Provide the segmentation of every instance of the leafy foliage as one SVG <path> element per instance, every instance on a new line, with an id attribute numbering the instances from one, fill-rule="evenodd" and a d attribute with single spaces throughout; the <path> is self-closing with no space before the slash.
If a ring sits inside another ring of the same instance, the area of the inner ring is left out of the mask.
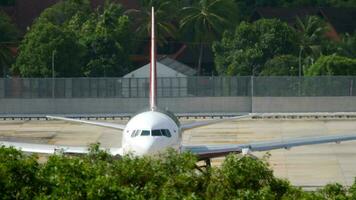
<path id="1" fill-rule="evenodd" d="M 171 149 L 158 157 L 141 157 L 125 156 L 119 159 L 114 158 L 105 152 L 99 150 L 98 145 L 93 145 L 88 155 L 77 157 L 58 155 L 50 156 L 47 162 L 39 164 L 36 156 L 28 156 L 12 148 L 0 147 L 0 199 L 7 199 L 209 199 L 317 199 L 353 199 L 355 195 L 355 184 L 349 189 L 337 184 L 330 184 L 315 192 L 306 192 L 292 186 L 286 181 L 274 177 L 265 160 L 259 160 L 249 157 L 242 157 L 235 155 L 229 155 L 224 162 L 221 167 L 212 167 L 202 172 L 197 170 L 196 165 L 197 159 L 190 153 L 178 154 Z"/>
<path id="2" fill-rule="evenodd" d="M 278 20 L 260 20 L 253 23 L 240 22 L 248 19 L 255 8 L 263 6 L 279 7 L 312 6 L 356 7 L 355 0 L 256 0 L 201 0 L 197 1 L 177 0 L 140 0 L 140 9 L 124 11 L 119 4 L 107 2 L 104 7 L 92 10 L 89 0 L 67 0 L 59 2 L 43 11 L 40 16 L 25 36 L 20 46 L 19 56 L 13 68 L 23 76 L 46 77 L 52 74 L 51 63 L 53 51 L 55 54 L 55 75 L 64 77 L 75 76 L 108 77 L 125 75 L 132 67 L 128 56 L 133 52 L 145 53 L 150 30 L 151 5 L 155 7 L 156 13 L 157 40 L 164 52 L 177 50 L 178 45 L 169 41 L 173 39 L 183 40 L 186 45 L 192 45 L 194 53 L 197 57 L 197 72 L 203 71 L 202 64 L 206 45 L 216 41 L 213 45 L 216 69 L 220 75 L 295 75 L 294 57 L 289 62 L 284 55 L 298 56 L 298 67 L 301 75 L 322 55 L 337 55 L 355 59 L 355 34 L 342 36 L 341 41 L 330 41 L 326 38 L 327 24 L 317 16 L 310 16 L 303 19 L 297 19 L 297 23 L 292 27 Z M 4 46 L 3 42 L 16 41 L 18 33 L 5 15 L 0 14 L 0 64 L 5 71 L 13 62 L 8 46 Z M 284 65 L 281 69 L 277 69 L 276 63 Z M 8 0 L 3 2 L 6 6 L 12 0 Z"/>
<path id="3" fill-rule="evenodd" d="M 297 57 L 292 55 L 279 55 L 267 61 L 263 68 L 263 69 L 260 74 L 262 76 L 297 76 L 298 74 L 298 65 L 299 65 Z"/>
<path id="4" fill-rule="evenodd" d="M 99 76 L 103 77 L 112 76 L 121 76 L 128 72 L 130 63 L 128 58 L 132 44 L 131 43 L 132 34 L 128 31 L 130 25 L 128 17 L 124 15 L 121 6 L 114 4 L 108 4 L 102 12 L 93 12 L 87 19 L 79 14 L 72 18 L 69 24 L 68 28 L 77 33 L 79 41 L 86 49 L 84 60 L 83 74 L 86 76 L 95 77 Z"/>
<path id="5" fill-rule="evenodd" d="M 199 44 L 199 57 L 197 69 L 199 75 L 200 74 L 203 54 L 203 43 L 217 41 L 220 37 L 224 30 L 228 30 L 234 27 L 235 23 L 234 23 L 237 10 L 235 3 L 231 0 L 199 0 L 194 3 L 190 6 L 184 7 L 182 9 L 182 17 L 180 21 L 180 27 L 184 35 L 189 35 L 188 38 L 195 42 Z"/>
<path id="6" fill-rule="evenodd" d="M 130 16 L 130 20 L 134 21 L 132 27 L 138 39 L 145 39 L 150 38 L 151 28 L 151 8 L 155 6 L 156 38 L 157 43 L 161 46 L 167 43 L 169 39 L 173 39 L 177 37 L 178 30 L 174 22 L 178 20 L 177 17 L 179 9 L 181 5 L 179 0 L 140 0 L 139 2 L 141 7 L 139 10 L 135 9 L 130 9 L 124 12 Z"/>
<path id="7" fill-rule="evenodd" d="M 332 55 L 328 56 L 321 56 L 307 71 L 306 75 L 310 76 L 327 75 L 356 75 L 356 59 L 349 58 L 335 55 Z"/>
<path id="8" fill-rule="evenodd" d="M 323 20 L 316 16 L 308 16 L 303 19 L 297 18 L 296 29 L 297 27 L 297 32 L 299 39 L 298 41 L 299 45 L 299 55 L 298 53 L 299 61 L 299 67 L 301 70 L 300 74 L 303 75 L 302 70 L 308 68 L 314 60 L 318 58 L 322 53 L 322 46 L 326 38 L 327 25 Z"/>
<path id="9" fill-rule="evenodd" d="M 347 34 L 343 35 L 341 41 L 336 44 L 337 46 L 335 51 L 337 55 L 343 56 L 351 58 L 356 58 L 356 33 L 352 34 Z"/>
<path id="10" fill-rule="evenodd" d="M 19 48 L 20 52 L 13 70 L 19 71 L 23 77 L 50 77 L 52 74 L 52 70 L 51 65 L 53 52 L 55 52 L 55 75 L 58 77 L 73 77 L 81 75 L 82 60 L 85 48 L 80 44 L 79 44 L 73 32 L 66 30 L 46 20 L 41 20 L 31 27 L 31 31 L 26 34 L 24 39 Z"/>
<path id="11" fill-rule="evenodd" d="M 285 23 L 275 19 L 261 19 L 251 24 L 251 23 L 242 22 L 236 29 L 234 33 L 226 32 L 221 41 L 214 44 L 213 48 L 215 56 L 215 60 L 216 68 L 219 74 L 232 75 L 247 75 L 258 74 L 264 69 L 262 69 L 267 60 L 272 59 L 275 55 L 292 54 L 297 51 L 297 36 L 294 30 Z"/>
<path id="12" fill-rule="evenodd" d="M 67 0 L 65 1 L 61 1 L 58 3 L 46 9 L 42 12 L 40 16 L 37 20 L 46 20 L 56 25 L 62 25 L 69 22 L 72 17 L 79 14 L 84 15 L 86 15 L 90 13 L 90 4 L 89 0 Z"/>
<path id="13" fill-rule="evenodd" d="M 200 0 L 195 3 L 191 6 L 183 7 L 182 10 L 182 18 L 180 22 L 180 28 L 189 33 L 193 33 L 193 40 L 197 42 L 205 42 L 214 41 L 219 38 L 224 30 L 229 29 L 236 24 L 233 23 L 236 11 L 236 7 L 233 1 L 227 0 L 224 1 L 220 0 Z"/>
<path id="14" fill-rule="evenodd" d="M 13 70 L 18 70 L 23 77 L 47 77 L 52 75 L 52 54 L 55 53 L 54 57 L 55 73 L 56 77 L 99 76 L 121 76 L 128 72 L 130 66 L 129 57 L 128 59 L 131 46 L 130 40 L 129 23 L 128 17 L 124 15 L 121 7 L 117 4 L 107 4 L 103 10 L 90 11 L 88 0 L 70 0 L 63 1 L 45 10 L 37 20 L 30 30 L 25 36 L 20 48 L 20 52 Z"/>
<path id="15" fill-rule="evenodd" d="M 10 50 L 9 47 L 12 43 L 17 41 L 19 34 L 19 32 L 16 27 L 12 23 L 9 17 L 4 13 L 0 11 L 0 76 L 2 76 L 6 74 L 7 69 L 13 63 L 14 59 L 13 55 L 12 55 Z"/>
<path id="16" fill-rule="evenodd" d="M 29 199 L 39 192 L 38 187 L 39 180 L 36 173 L 37 173 L 40 167 L 35 156 L 25 156 L 20 152 L 12 148 L 5 148 L 1 147 L 0 150 L 0 191 L 1 199 Z"/>

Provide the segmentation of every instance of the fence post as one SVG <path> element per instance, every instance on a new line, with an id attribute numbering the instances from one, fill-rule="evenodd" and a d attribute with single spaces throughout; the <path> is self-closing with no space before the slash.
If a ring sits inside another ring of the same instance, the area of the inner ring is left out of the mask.
<path id="1" fill-rule="evenodd" d="M 353 96 L 353 80 L 351 80 L 350 83 L 350 96 Z"/>
<path id="2" fill-rule="evenodd" d="M 0 79 L 0 98 L 4 98 L 5 96 L 5 78 L 1 78 L 3 79 Z"/>
<path id="3" fill-rule="evenodd" d="M 66 78 L 65 80 L 65 84 L 64 91 L 65 89 L 64 93 L 66 94 L 64 94 L 65 98 L 72 98 L 73 91 L 71 90 L 73 90 L 72 85 L 72 78 Z"/>
<path id="4" fill-rule="evenodd" d="M 251 110 L 250 108 L 252 114 L 254 111 L 253 105 L 254 91 L 254 76 L 252 75 L 250 79 L 251 85 L 250 83 L 251 87 Z"/>

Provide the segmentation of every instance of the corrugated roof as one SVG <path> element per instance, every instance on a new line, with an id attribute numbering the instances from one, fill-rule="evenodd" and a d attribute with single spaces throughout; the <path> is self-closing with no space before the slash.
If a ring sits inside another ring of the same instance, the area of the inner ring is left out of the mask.
<path id="1" fill-rule="evenodd" d="M 159 62 L 174 70 L 187 76 L 192 76 L 196 74 L 197 73 L 195 69 L 193 69 L 190 67 L 182 63 L 168 57 L 164 57 L 160 59 L 159 58 Z"/>

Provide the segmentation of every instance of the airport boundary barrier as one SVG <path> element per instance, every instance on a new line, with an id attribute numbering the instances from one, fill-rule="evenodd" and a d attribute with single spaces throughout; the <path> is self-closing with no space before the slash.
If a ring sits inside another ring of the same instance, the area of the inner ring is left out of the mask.
<path id="1" fill-rule="evenodd" d="M 158 78 L 158 82 L 157 86 L 158 96 L 162 98 L 189 97 L 207 97 L 238 96 L 275 97 L 340 96 L 356 96 L 356 77 L 352 76 L 330 76 L 308 77 L 250 77 L 246 76 L 234 77 L 213 77 L 190 77 L 184 78 L 180 77 Z M 44 78 L 12 78 L 10 79 L 0 79 L 0 98 L 146 98 L 149 96 L 148 91 L 149 83 L 147 78 Z"/>
<path id="2" fill-rule="evenodd" d="M 260 112 L 265 113 L 288 112 L 356 112 L 356 90 L 354 85 L 356 81 L 356 76 L 288 77 L 189 77 L 185 78 L 175 77 L 158 79 L 158 105 L 162 108 L 178 113 L 225 113 L 243 113 Z M 119 115 L 123 113 L 134 113 L 148 106 L 148 79 L 143 78 L 13 78 L 11 79 L 0 79 L 0 115 L 17 115 L 76 114 L 80 115 L 107 114 Z"/>

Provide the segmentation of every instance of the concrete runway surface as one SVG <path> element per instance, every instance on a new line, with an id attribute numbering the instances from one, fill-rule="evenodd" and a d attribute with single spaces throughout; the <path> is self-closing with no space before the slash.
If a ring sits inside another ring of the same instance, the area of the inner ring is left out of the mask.
<path id="1" fill-rule="evenodd" d="M 322 186 L 328 183 L 336 182 L 346 185 L 351 185 L 356 177 L 356 141 L 337 144 L 326 144 L 292 148 L 289 150 L 276 150 L 270 151 L 271 156 L 269 160 L 270 165 L 273 169 L 276 176 L 287 179 L 294 185 L 306 188 L 312 188 Z M 207 126 L 185 132 L 183 136 L 183 144 L 224 144 L 229 143 L 234 144 L 245 143 L 310 136 L 320 136 L 336 134 L 349 134 L 356 133 L 356 125 L 355 120 L 339 119 L 341 120 L 291 120 L 269 119 L 256 119 L 252 120 L 246 120 L 234 121 Z M 0 140 L 54 144 L 69 145 L 87 145 L 92 143 L 99 142 L 105 147 L 121 147 L 121 131 L 93 126 L 59 121 L 0 121 Z M 218 158 L 213 160 L 213 165 L 218 165 L 224 158 Z M 263 156 L 265 152 L 254 153 L 259 157 Z M 117 123 L 126 123 L 127 121 L 116 120 Z M 189 121 L 185 119 L 182 123 Z"/>

